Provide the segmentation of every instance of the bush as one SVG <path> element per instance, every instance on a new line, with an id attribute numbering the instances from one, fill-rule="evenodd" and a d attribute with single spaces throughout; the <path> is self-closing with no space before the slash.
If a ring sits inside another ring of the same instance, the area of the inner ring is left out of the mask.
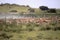
<path id="1" fill-rule="evenodd" d="M 28 4 L 26 7 L 30 7 Z"/>
<path id="2" fill-rule="evenodd" d="M 46 30 L 50 30 L 52 29 L 48 26 L 40 26 L 39 29 L 39 30 L 43 31 Z"/>
<path id="3" fill-rule="evenodd" d="M 12 37 L 14 37 L 12 35 L 8 35 L 6 32 L 2 32 L 1 34 L 0 32 L 0 40 L 6 40 L 4 39 L 8 40 Z"/>
<path id="4" fill-rule="evenodd" d="M 54 30 L 55 31 L 60 30 L 60 27 L 54 27 L 53 31 Z"/>
<path id="5" fill-rule="evenodd" d="M 9 12 L 19 12 L 16 10 L 12 10 Z"/>
<path id="6" fill-rule="evenodd" d="M 28 11 L 31 12 L 35 12 L 35 10 L 31 8 L 29 8 Z"/>
<path id="7" fill-rule="evenodd" d="M 50 9 L 49 8 L 48 13 L 56 13 L 56 9 Z"/>

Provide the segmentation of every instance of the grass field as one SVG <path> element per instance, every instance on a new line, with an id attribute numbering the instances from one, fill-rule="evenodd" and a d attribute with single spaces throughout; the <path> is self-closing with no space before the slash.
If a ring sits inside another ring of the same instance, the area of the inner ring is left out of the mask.
<path id="1" fill-rule="evenodd" d="M 26 24 L 22 24 L 16 25 L 16 23 L 8 24 L 4 24 L 6 23 L 2 24 L 4 25 L 0 24 L 0 40 L 60 40 L 60 28 L 59 30 L 60 26 L 59 24 L 50 24 L 48 25 L 44 23 L 45 24 L 40 25 L 32 23 Z M 59 28 L 55 30 L 55 28 L 57 28 L 58 26 Z M 2 27 L 2 28 L 1 29 L 1 27 Z"/>
<path id="2" fill-rule="evenodd" d="M 9 39 L 10 40 L 60 40 L 60 31 L 33 31 L 29 32 L 27 31 L 23 31 L 25 32 L 15 33 L 17 32 L 13 33 L 14 32 L 9 32 L 7 33 L 12 35 L 14 36 Z"/>
<path id="3" fill-rule="evenodd" d="M 18 24 L 18 26 L 15 22 L 11 24 L 5 22 L 5 21 L 2 23 L 0 23 L 0 40 L 60 40 L 60 22 L 56 23 L 58 22 L 54 22 L 55 20 L 49 24 L 46 23 L 40 24 L 39 25 L 34 23 L 22 24 Z M 6 5 L 7 4 L 3 5 L 0 5 L 0 13 L 9 13 L 13 10 L 14 10 L 18 11 L 16 13 L 28 13 L 30 11 L 28 10 L 30 7 L 23 6 L 19 5 L 21 6 L 17 5 L 8 5 L 10 4 Z M 57 13 L 59 13 L 59 14 L 54 13 L 53 14 L 49 13 L 46 14 L 46 12 L 42 11 L 38 8 L 31 8 L 35 10 L 34 14 L 35 13 L 38 13 L 34 15 L 36 15 L 40 17 L 41 17 L 42 14 L 44 18 L 45 17 L 54 16 L 56 16 L 60 17 L 60 11 L 60 9 L 56 9 L 57 11 Z M 28 15 L 29 14 L 27 14 L 27 15 Z M 46 16 L 44 16 L 44 15 L 45 15 Z"/>

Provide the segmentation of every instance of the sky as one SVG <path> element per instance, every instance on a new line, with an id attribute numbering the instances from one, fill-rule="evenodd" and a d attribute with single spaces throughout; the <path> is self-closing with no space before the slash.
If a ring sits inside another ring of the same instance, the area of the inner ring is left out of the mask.
<path id="1" fill-rule="evenodd" d="M 15 4 L 24 5 L 28 5 L 33 8 L 39 8 L 39 6 L 48 6 L 50 8 L 60 8 L 60 0 L 0 0 L 0 5 L 2 3 L 6 3 Z"/>

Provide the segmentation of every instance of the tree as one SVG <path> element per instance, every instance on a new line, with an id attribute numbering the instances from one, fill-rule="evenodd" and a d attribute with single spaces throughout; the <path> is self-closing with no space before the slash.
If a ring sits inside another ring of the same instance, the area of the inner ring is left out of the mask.
<path id="1" fill-rule="evenodd" d="M 40 6 L 39 9 L 44 10 L 42 11 L 47 10 L 50 9 L 46 6 Z"/>
<path id="2" fill-rule="evenodd" d="M 38 8 L 42 10 L 42 13 L 44 13 L 44 18 L 46 16 L 45 12 L 46 14 L 49 9 L 47 6 L 41 6 Z"/>

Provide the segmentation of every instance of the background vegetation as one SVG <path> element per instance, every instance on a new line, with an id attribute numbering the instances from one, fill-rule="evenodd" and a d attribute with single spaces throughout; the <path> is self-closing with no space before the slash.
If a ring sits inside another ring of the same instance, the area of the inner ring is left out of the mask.
<path id="1" fill-rule="evenodd" d="M 57 13 L 60 13 L 60 9 L 50 8 L 49 8 L 46 6 L 41 6 L 38 8 L 32 8 L 28 5 L 24 6 L 26 5 L 22 5 L 12 4 L 7 3 L 3 4 L 0 4 L 0 13 L 12 13 L 10 12 L 19 13 L 30 13 L 28 12 L 32 13 L 30 12 L 38 14 L 46 12 L 49 13 L 55 13 L 53 12 Z M 43 10 L 43 11 L 42 12 L 42 10 Z M 55 10 L 56 10 L 56 11 L 55 12 Z"/>

